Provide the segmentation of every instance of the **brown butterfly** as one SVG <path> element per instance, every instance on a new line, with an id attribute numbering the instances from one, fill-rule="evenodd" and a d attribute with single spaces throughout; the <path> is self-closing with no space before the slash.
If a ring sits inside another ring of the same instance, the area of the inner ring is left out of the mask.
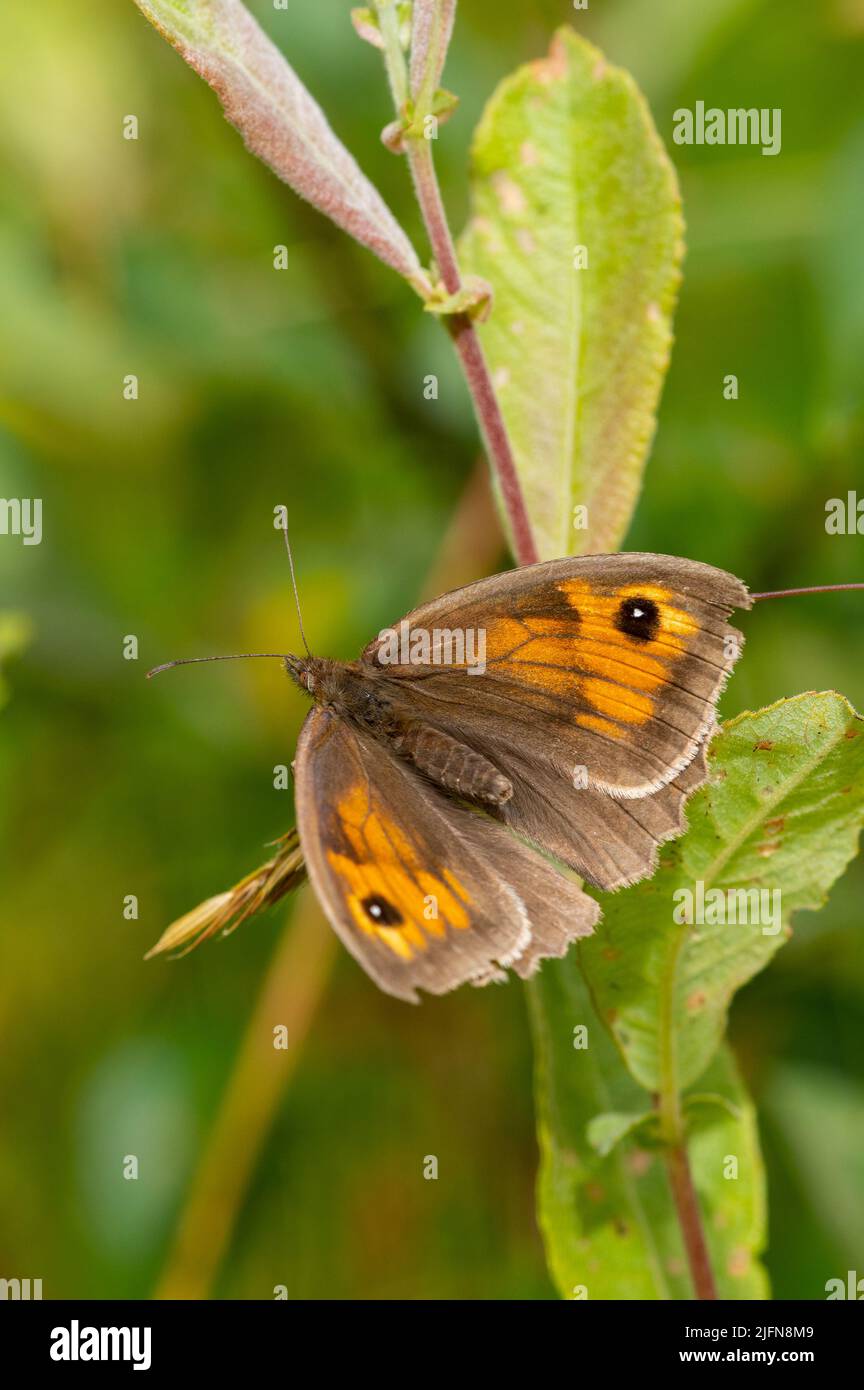
<path id="1" fill-rule="evenodd" d="M 286 669 L 315 702 L 299 737 L 294 767 L 299 837 L 309 876 L 329 919 L 349 950 L 384 991 L 416 1003 L 418 988 L 439 995 L 460 985 L 533 974 L 542 959 L 563 955 L 572 941 L 591 933 L 601 911 L 568 870 L 603 889 L 616 889 L 652 873 L 660 844 L 682 831 L 685 800 L 706 778 L 705 749 L 715 724 L 715 703 L 744 641 L 726 621 L 731 610 L 752 604 L 745 585 L 726 572 L 691 560 L 632 553 L 564 559 L 513 570 L 451 592 L 418 608 L 347 663 L 307 655 L 283 657 Z"/>
<path id="2" fill-rule="evenodd" d="M 864 588 L 864 581 L 752 593 L 732 575 L 702 563 L 643 552 L 558 560 L 509 571 L 449 593 L 416 609 L 349 663 L 312 657 L 279 653 L 241 654 L 278 659 L 316 702 L 301 731 L 295 764 L 299 831 L 282 836 L 269 863 L 172 923 L 147 956 L 190 949 L 216 932 L 226 933 L 297 886 L 307 871 L 331 922 L 349 949 L 383 990 L 416 1003 L 418 988 L 441 994 L 463 983 L 505 979 L 507 967 L 527 978 L 544 958 L 564 955 L 571 941 L 590 934 L 601 913 L 570 872 L 610 891 L 651 874 L 660 844 L 683 830 L 685 801 L 707 777 L 706 750 L 715 722 L 715 703 L 744 641 L 726 622 L 729 612 L 761 600 Z M 173 666 L 236 658 L 217 655 L 169 662 L 148 673 L 149 677 Z"/>

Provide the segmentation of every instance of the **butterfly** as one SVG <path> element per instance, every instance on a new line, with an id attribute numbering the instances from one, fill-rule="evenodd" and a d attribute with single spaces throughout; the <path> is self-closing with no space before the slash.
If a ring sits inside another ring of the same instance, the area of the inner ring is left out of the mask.
<path id="1" fill-rule="evenodd" d="M 369 644 L 355 662 L 289 654 L 285 670 L 314 701 L 298 739 L 294 769 L 299 838 L 312 887 L 346 947 L 382 990 L 408 1001 L 471 984 L 532 975 L 543 959 L 564 956 L 572 942 L 593 933 L 601 910 L 575 877 L 608 891 L 633 883 L 654 871 L 660 844 L 682 832 L 686 799 L 707 778 L 706 749 L 715 725 L 715 704 L 744 642 L 726 619 L 752 603 L 745 584 L 718 568 L 684 559 L 640 552 L 557 559 L 498 574 L 425 603 Z"/>

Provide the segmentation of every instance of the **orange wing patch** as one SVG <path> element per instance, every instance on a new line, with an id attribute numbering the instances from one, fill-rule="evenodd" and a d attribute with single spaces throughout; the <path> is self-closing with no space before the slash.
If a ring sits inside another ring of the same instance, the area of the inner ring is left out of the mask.
<path id="1" fill-rule="evenodd" d="M 625 650 L 632 651 L 635 645 L 634 641 L 616 627 L 616 617 L 623 601 L 644 599 L 657 606 L 658 631 L 650 640 L 650 645 L 655 656 L 658 649 L 666 649 L 671 660 L 683 654 L 687 640 L 699 631 L 699 621 L 692 615 L 670 603 L 671 591 L 656 585 L 629 585 L 620 588 L 610 595 L 597 593 L 586 580 L 572 579 L 557 586 L 581 617 L 580 632 L 588 636 L 600 636 L 619 653 Z"/>
<path id="2" fill-rule="evenodd" d="M 655 585 L 633 585 L 620 588 L 613 594 L 598 594 L 585 580 L 568 580 L 558 586 L 579 617 L 579 663 L 593 674 L 582 683 L 582 694 L 601 716 L 606 716 L 620 724 L 640 726 L 653 716 L 656 701 L 651 697 L 667 683 L 671 664 L 685 653 L 687 640 L 699 631 L 698 621 L 690 614 L 670 603 L 670 591 Z M 634 614 L 652 619 L 644 636 L 622 629 L 620 614 L 627 601 L 632 601 Z M 577 721 L 595 729 L 598 721 L 589 715 L 577 716 Z"/>
<path id="3" fill-rule="evenodd" d="M 656 696 L 670 680 L 670 667 L 687 652 L 688 640 L 699 632 L 698 619 L 673 603 L 668 589 L 652 584 L 624 586 L 609 594 L 597 592 L 586 579 L 564 581 L 555 587 L 573 611 L 573 618 L 559 612 L 500 617 L 486 631 L 486 665 L 511 672 L 522 685 L 591 707 L 574 712 L 574 722 L 608 737 L 623 738 L 629 729 L 643 725 L 655 714 Z M 640 632 L 640 618 L 648 626 Z"/>
<path id="4" fill-rule="evenodd" d="M 350 855 L 328 849 L 327 858 L 333 872 L 347 888 L 346 899 L 357 928 L 381 942 L 406 962 L 428 949 L 430 937 L 444 938 L 448 926 L 461 931 L 471 925 L 465 906 L 471 899 L 451 871 L 444 869 L 440 878 L 423 865 L 417 851 L 400 827 L 372 806 L 366 785 L 355 783 L 339 801 L 336 810 L 337 821 L 350 847 Z"/>

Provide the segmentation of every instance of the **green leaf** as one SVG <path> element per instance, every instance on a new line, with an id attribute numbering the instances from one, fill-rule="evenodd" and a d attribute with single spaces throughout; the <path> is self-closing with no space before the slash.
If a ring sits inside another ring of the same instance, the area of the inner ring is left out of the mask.
<path id="1" fill-rule="evenodd" d="M 632 1134 L 623 1136 L 609 1154 L 593 1150 L 586 1136 L 611 1114 L 645 1115 L 645 1095 L 625 1068 L 592 1003 L 580 971 L 575 950 L 561 961 L 548 962 L 528 987 L 536 1060 L 536 1087 L 541 1164 L 538 1185 L 538 1212 L 550 1269 L 562 1297 L 598 1299 L 685 1299 L 693 1297 L 685 1255 L 661 1151 L 641 1146 Z M 690 1162 L 720 1297 L 736 1299 L 767 1297 L 766 1278 L 757 1258 L 765 1239 L 764 1181 L 753 1108 L 737 1076 L 730 1054 L 722 1051 L 705 1081 L 737 1109 L 737 1118 L 718 1108 L 711 1112 L 714 1121 L 698 1130 L 690 1140 Z M 574 1027 L 587 1026 L 587 1046 L 577 1050 L 573 1044 Z M 737 1160 L 737 1176 L 730 1176 L 730 1158 Z"/>
<path id="2" fill-rule="evenodd" d="M 626 531 L 638 494 L 671 345 L 671 319 L 680 273 L 683 227 L 677 181 L 640 92 L 628 73 L 608 65 L 599 51 L 566 28 L 557 32 L 548 58 L 524 66 L 498 86 L 476 131 L 472 152 L 473 214 L 460 243 L 463 268 L 492 282 L 496 306 L 481 335 L 515 453 L 517 467 L 541 558 L 617 548 Z M 587 252 L 588 267 L 575 269 L 580 247 Z M 574 507 L 587 507 L 586 520 Z"/>
<path id="3" fill-rule="evenodd" d="M 453 29 L 457 0 L 414 0 L 413 11 L 410 66 L 410 87 L 415 113 L 421 123 L 424 116 L 436 111 L 435 101 Z"/>
<path id="4" fill-rule="evenodd" d="M 818 907 L 856 852 L 864 810 L 864 723 L 842 696 L 831 692 L 803 694 L 730 721 L 709 748 L 709 781 L 688 803 L 688 833 L 665 850 L 656 876 L 616 894 L 598 894 L 605 914 L 595 937 L 581 945 L 580 958 L 597 1007 L 610 1028 L 634 1078 L 647 1090 L 671 1093 L 701 1078 L 724 1034 L 728 1006 L 736 990 L 764 966 L 785 938 L 793 911 Z M 701 892 L 707 919 L 712 911 L 714 889 L 728 924 L 683 922 L 688 897 L 697 911 Z M 750 894 L 744 914 L 739 889 Z M 730 922 L 734 902 L 736 918 L 746 917 L 744 924 Z"/>
<path id="5" fill-rule="evenodd" d="M 350 13 L 351 22 L 358 36 L 379 50 L 384 50 L 384 42 L 381 34 L 379 18 L 377 12 L 370 7 L 354 7 Z"/>
<path id="6" fill-rule="evenodd" d="M 448 293 L 442 283 L 436 286 L 424 305 L 424 311 L 444 317 L 459 314 L 466 314 L 482 323 L 487 318 L 491 308 L 492 298 L 492 290 L 490 284 L 472 276 L 464 278 L 458 291 L 452 294 Z"/>
<path id="7" fill-rule="evenodd" d="M 731 1049 L 725 1045 L 720 1048 L 702 1080 L 717 1097 L 717 1106 L 707 1110 L 688 1136 L 688 1154 L 720 1298 L 769 1298 L 768 1277 L 758 1258 L 766 1246 L 767 1234 L 766 1185 L 755 1108 L 739 1075 Z M 685 1092 L 682 1101 L 685 1112 L 692 1111 L 695 1095 Z"/>
<path id="8" fill-rule="evenodd" d="M 690 1092 L 687 1096 L 686 1106 L 684 1108 L 688 1126 L 693 1127 L 698 1124 L 706 1121 L 704 1110 L 718 1107 L 724 1110 L 734 1118 L 738 1117 L 737 1107 L 732 1104 L 727 1097 L 721 1094 L 708 1092 Z M 712 1118 L 709 1114 L 707 1120 L 710 1124 Z"/>
<path id="9" fill-rule="evenodd" d="M 633 1113 L 607 1112 L 595 1116 L 586 1126 L 586 1135 L 589 1145 L 601 1156 L 607 1156 L 623 1138 L 634 1134 L 639 1130 L 656 1124 L 656 1112 L 644 1111 Z"/>
<path id="10" fill-rule="evenodd" d="M 396 219 L 329 125 L 323 111 L 240 0 L 134 0 L 143 13 L 217 93 L 229 121 L 239 130 L 248 147 L 296 192 L 406 278 L 422 293 L 428 288 L 416 252 Z"/>
<path id="11" fill-rule="evenodd" d="M 382 35 L 378 11 L 370 7 L 358 7 L 351 10 L 350 17 L 358 36 L 379 50 L 385 50 L 385 43 Z M 412 15 L 412 8 L 410 0 L 398 0 L 395 6 L 397 18 L 397 31 L 402 49 L 408 50 L 410 42 Z"/>

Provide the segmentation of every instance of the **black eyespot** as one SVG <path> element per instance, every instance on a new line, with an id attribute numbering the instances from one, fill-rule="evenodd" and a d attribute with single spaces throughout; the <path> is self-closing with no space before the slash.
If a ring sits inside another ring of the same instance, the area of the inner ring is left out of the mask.
<path id="1" fill-rule="evenodd" d="M 648 642 L 655 638 L 659 629 L 659 608 L 653 600 L 636 596 L 623 600 L 619 607 L 616 619 L 616 626 L 619 631 L 640 641 Z"/>
<path id="2" fill-rule="evenodd" d="M 375 895 L 370 895 L 362 901 L 362 905 L 368 917 L 377 925 L 392 926 L 400 925 L 403 921 L 402 914 L 394 906 L 381 896 Z"/>

